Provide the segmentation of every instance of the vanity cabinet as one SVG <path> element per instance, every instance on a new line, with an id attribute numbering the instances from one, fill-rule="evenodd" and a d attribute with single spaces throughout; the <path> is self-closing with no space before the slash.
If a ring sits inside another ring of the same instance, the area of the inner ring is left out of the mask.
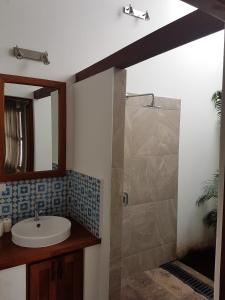
<path id="1" fill-rule="evenodd" d="M 28 290 L 29 300 L 83 300 L 83 251 L 81 250 L 75 252 L 40 262 L 28 265 Z"/>
<path id="2" fill-rule="evenodd" d="M 83 300 L 83 291 L 84 285 L 83 281 L 84 267 L 87 268 L 88 263 L 88 271 L 85 271 L 85 287 L 86 293 L 84 297 L 91 300 L 99 298 L 94 295 L 97 286 L 92 282 L 98 279 L 94 274 L 92 266 L 98 264 L 98 250 L 96 258 L 90 255 L 87 262 L 87 248 L 100 244 L 101 240 L 94 236 L 81 225 L 72 220 L 71 233 L 69 238 L 62 242 L 48 247 L 37 248 L 19 247 L 12 242 L 12 234 L 6 233 L 0 240 L 0 300 Z M 83 253 L 85 253 L 85 267 L 84 264 Z M 89 293 L 90 287 L 92 291 Z"/>

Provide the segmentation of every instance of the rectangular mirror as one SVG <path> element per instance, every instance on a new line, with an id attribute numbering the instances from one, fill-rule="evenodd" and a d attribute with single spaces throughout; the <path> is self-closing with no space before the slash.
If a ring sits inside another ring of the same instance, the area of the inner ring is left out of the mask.
<path id="1" fill-rule="evenodd" d="M 17 76 L 4 75 L 0 75 L 0 83 L 1 87 L 0 92 L 1 103 L 0 114 L 0 142 L 2 146 L 2 150 L 0 154 L 0 179 L 1 181 L 54 176 L 61 176 L 65 169 L 65 139 L 66 135 L 65 128 L 65 113 L 66 109 L 65 96 L 65 83 L 39 79 L 26 78 Z"/>

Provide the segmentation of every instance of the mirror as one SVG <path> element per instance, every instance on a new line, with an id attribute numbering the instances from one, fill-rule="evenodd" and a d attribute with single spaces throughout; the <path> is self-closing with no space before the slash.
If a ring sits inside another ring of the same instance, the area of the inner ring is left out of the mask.
<path id="1" fill-rule="evenodd" d="M 4 89 L 4 104 L 5 150 L 5 157 L 4 172 L 7 174 L 11 174 L 21 172 L 26 172 L 52 170 L 58 170 L 58 90 L 50 92 L 48 96 L 42 97 L 37 97 L 37 92 L 44 88 L 42 87 L 6 83 Z"/>
<path id="2" fill-rule="evenodd" d="M 0 134 L 1 142 L 4 146 L 4 150 L 1 159 L 1 169 L 0 180 L 2 177 L 10 177 L 10 180 L 16 179 L 32 178 L 32 174 L 36 178 L 52 175 L 56 176 L 61 174 L 65 169 L 65 84 L 56 82 L 47 87 L 48 81 L 35 79 L 34 84 L 29 84 L 24 81 L 20 83 L 14 80 L 6 80 L 3 74 L 1 94 L 1 104 L 2 108 L 0 111 L 3 115 L 3 122 L 1 122 Z M 21 77 L 13 76 L 13 78 L 25 78 Z M 60 143 L 64 141 L 64 145 Z"/>

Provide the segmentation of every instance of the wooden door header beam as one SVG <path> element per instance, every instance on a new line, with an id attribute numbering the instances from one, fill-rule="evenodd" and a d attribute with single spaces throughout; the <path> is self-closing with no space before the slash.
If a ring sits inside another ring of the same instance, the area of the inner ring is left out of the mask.
<path id="1" fill-rule="evenodd" d="M 182 0 L 182 1 L 187 3 L 198 8 L 207 13 L 223 21 L 225 21 L 225 0 Z"/>
<path id="2" fill-rule="evenodd" d="M 118 51 L 104 59 L 81 71 L 75 75 L 75 82 L 83 80 L 98 73 L 102 72 L 112 67 L 116 67 L 121 69 L 129 67 L 158 55 L 206 36 L 221 30 L 224 29 L 224 22 L 221 21 L 199 10 L 197 10 L 169 24 L 146 36 Z"/>

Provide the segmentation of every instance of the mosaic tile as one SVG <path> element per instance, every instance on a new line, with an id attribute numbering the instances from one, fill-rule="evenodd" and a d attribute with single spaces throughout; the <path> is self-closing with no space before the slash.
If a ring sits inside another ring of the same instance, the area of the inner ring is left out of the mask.
<path id="1" fill-rule="evenodd" d="M 44 214 L 50 215 L 54 212 L 60 215 L 65 216 L 67 211 L 66 206 L 66 186 L 65 191 L 62 195 L 62 190 L 65 184 L 67 175 L 63 177 L 55 178 L 48 178 L 33 180 L 29 180 L 10 182 L 6 182 L 6 189 L 0 195 L 0 216 L 11 216 L 13 223 L 15 223 L 24 218 L 32 217 L 34 214 L 34 203 L 36 202 L 38 207 L 42 212 Z M 55 197 L 56 196 L 60 197 L 62 202 L 61 209 L 54 210 L 54 205 L 51 201 L 54 192 Z M 50 201 L 51 205 L 47 205 Z"/>
<path id="2" fill-rule="evenodd" d="M 7 182 L 5 191 L 0 192 L 0 217 L 12 217 L 13 224 L 25 218 L 34 216 L 34 208 L 36 204 L 41 213 L 41 214 L 50 215 L 68 216 L 80 223 L 99 238 L 100 199 L 100 186 L 101 182 L 97 179 L 71 170 L 66 172 L 66 175 L 62 177 L 19 181 L 11 182 Z"/>
<path id="3" fill-rule="evenodd" d="M 12 203 L 3 203 L 5 204 L 1 204 L 0 209 L 1 207 L 1 214 L 2 216 L 6 216 L 11 215 L 12 211 Z"/>
<path id="4" fill-rule="evenodd" d="M 27 184 L 20 184 L 18 187 L 18 196 L 20 197 L 24 196 L 28 196 L 29 198 L 30 194 L 31 187 L 29 183 L 25 183 Z"/>
<path id="5" fill-rule="evenodd" d="M 18 212 L 19 214 L 28 213 L 30 212 L 30 202 L 28 201 L 24 201 L 26 202 L 20 202 L 18 206 Z"/>
<path id="6" fill-rule="evenodd" d="M 70 192 L 68 197 L 70 201 L 68 206 L 70 213 L 71 217 L 72 217 L 84 226 L 96 236 L 99 237 L 100 210 L 100 196 L 101 180 L 73 171 L 68 174 L 68 184 L 70 187 Z"/>
<path id="7" fill-rule="evenodd" d="M 39 193 L 47 193 L 48 189 L 48 187 L 47 182 L 43 182 L 41 183 L 37 183 L 36 186 L 36 192 Z"/>

